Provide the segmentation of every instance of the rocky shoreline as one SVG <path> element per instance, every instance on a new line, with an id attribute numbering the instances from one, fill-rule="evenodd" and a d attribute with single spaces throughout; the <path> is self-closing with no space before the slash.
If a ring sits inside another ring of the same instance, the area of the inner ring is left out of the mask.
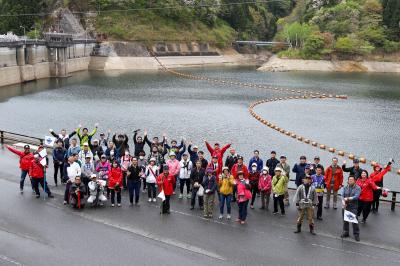
<path id="1" fill-rule="evenodd" d="M 348 61 L 350 60 L 342 61 L 316 60 L 288 59 L 279 58 L 274 55 L 265 63 L 258 69 L 259 71 L 272 72 L 297 71 L 311 71 L 334 72 L 366 72 L 389 73 L 400 73 L 400 62 L 390 62 L 368 61 Z"/>

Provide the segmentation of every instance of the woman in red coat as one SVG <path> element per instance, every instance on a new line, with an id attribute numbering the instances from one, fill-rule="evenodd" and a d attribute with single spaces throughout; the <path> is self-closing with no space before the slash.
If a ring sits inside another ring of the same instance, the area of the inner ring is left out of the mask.
<path id="1" fill-rule="evenodd" d="M 170 212 L 170 198 L 174 191 L 173 187 L 175 183 L 175 176 L 169 173 L 169 168 L 167 165 L 163 165 L 163 173 L 158 176 L 157 179 L 157 183 L 159 190 L 159 192 L 164 191 L 165 199 L 162 203 L 160 214 L 169 214 Z"/>
<path id="2" fill-rule="evenodd" d="M 122 171 L 118 164 L 118 163 L 115 159 L 112 164 L 112 167 L 108 173 L 109 180 L 108 181 L 108 188 L 110 189 L 111 195 L 111 206 L 114 207 L 115 205 L 115 194 L 117 194 L 117 206 L 121 208 L 121 188 L 123 176 Z"/>
<path id="3" fill-rule="evenodd" d="M 374 166 L 374 171 L 375 172 L 371 173 L 370 178 L 374 181 L 375 185 L 382 187 L 383 187 L 383 178 L 390 170 L 391 172 L 391 166 L 392 162 L 390 161 L 384 169 L 378 164 Z M 372 211 L 373 213 L 378 212 L 379 204 L 379 200 L 382 193 L 382 191 L 380 190 L 375 190 L 374 193 L 374 197 L 372 205 Z"/>
<path id="4" fill-rule="evenodd" d="M 361 188 L 361 192 L 359 198 L 357 216 L 360 216 L 362 212 L 363 216 L 362 223 L 365 223 L 368 216 L 370 212 L 372 203 L 373 201 L 373 191 L 376 190 L 381 189 L 381 187 L 376 186 L 372 179 L 368 177 L 368 172 L 364 169 L 361 174 L 361 178 L 359 178 L 356 182 L 357 185 Z"/>

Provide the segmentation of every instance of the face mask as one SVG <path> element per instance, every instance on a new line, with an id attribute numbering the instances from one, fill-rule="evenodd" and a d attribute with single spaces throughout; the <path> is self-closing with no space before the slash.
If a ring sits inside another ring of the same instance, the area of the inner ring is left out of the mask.
<path id="1" fill-rule="evenodd" d="M 144 158 L 144 156 L 139 156 L 139 159 L 143 160 Z"/>
<path id="2" fill-rule="evenodd" d="M 125 152 L 125 155 L 128 156 L 129 154 L 129 152 Z"/>
<path id="3" fill-rule="evenodd" d="M 257 170 L 257 167 L 252 167 L 252 170 L 255 171 Z"/>

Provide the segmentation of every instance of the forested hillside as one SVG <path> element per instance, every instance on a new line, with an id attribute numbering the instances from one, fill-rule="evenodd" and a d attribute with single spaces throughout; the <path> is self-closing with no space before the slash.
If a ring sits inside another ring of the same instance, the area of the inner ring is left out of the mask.
<path id="1" fill-rule="evenodd" d="M 83 24 L 88 23 L 87 12 L 96 15 L 92 26 L 97 33 L 105 33 L 110 39 L 124 40 L 159 41 L 163 40 L 180 41 L 208 41 L 220 46 L 230 45 L 233 40 L 277 40 L 289 43 L 289 50 L 281 46 L 281 54 L 289 57 L 320 58 L 336 54 L 357 54 L 362 55 L 377 52 L 392 53 L 400 50 L 400 0 L 263 0 L 257 1 L 241 0 L 76 0 L 0 0 L 0 14 L 13 16 L 0 17 L 0 34 L 11 30 L 22 35 L 24 30 L 32 35 L 33 28 L 44 30 L 54 19 L 48 14 L 61 7 L 67 7 L 78 16 Z M 33 14 L 37 14 L 20 16 L 17 14 Z"/>

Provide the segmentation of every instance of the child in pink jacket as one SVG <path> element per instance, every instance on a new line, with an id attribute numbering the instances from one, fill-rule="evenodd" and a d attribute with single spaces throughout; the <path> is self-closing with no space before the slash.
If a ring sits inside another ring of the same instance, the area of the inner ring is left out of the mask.
<path id="1" fill-rule="evenodd" d="M 272 179 L 270 175 L 269 176 L 269 171 L 268 167 L 264 167 L 260 175 L 258 186 L 259 190 L 261 194 L 261 199 L 262 207 L 259 209 L 264 209 L 268 210 L 269 203 L 272 185 L 272 183 L 271 185 Z"/>

